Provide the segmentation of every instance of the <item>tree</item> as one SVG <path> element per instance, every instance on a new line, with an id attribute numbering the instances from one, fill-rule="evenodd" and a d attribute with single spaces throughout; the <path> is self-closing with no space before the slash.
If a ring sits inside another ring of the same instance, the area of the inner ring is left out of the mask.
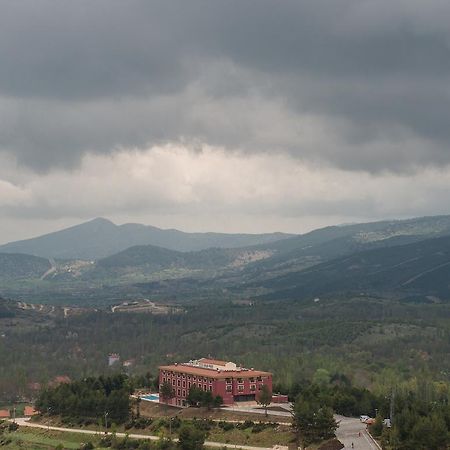
<path id="1" fill-rule="evenodd" d="M 163 402 L 167 404 L 175 395 L 175 393 L 171 385 L 166 381 L 167 382 L 163 382 L 160 388 L 160 395 L 163 401 Z"/>
<path id="2" fill-rule="evenodd" d="M 139 418 L 140 418 L 140 407 L 141 401 L 142 401 L 140 396 L 139 395 L 136 399 L 136 417 Z"/>
<path id="3" fill-rule="evenodd" d="M 179 440 L 178 444 L 181 450 L 199 450 L 203 449 L 203 445 L 205 440 L 205 433 L 199 429 L 188 425 L 183 425 L 180 430 L 179 435 Z"/>
<path id="4" fill-rule="evenodd" d="M 297 435 L 297 441 L 304 448 L 311 443 L 320 441 L 334 437 L 337 424 L 334 419 L 332 409 L 313 400 L 298 396 L 294 404 L 293 415 L 293 426 Z"/>
<path id="5" fill-rule="evenodd" d="M 383 419 L 381 415 L 382 414 L 377 414 L 374 424 L 370 426 L 370 431 L 373 436 L 377 437 L 381 436 L 383 429 Z"/>
<path id="6" fill-rule="evenodd" d="M 187 397 L 187 401 L 189 405 L 194 406 L 200 406 L 200 405 L 202 401 L 203 393 L 204 391 L 195 386 L 192 386 L 189 390 L 188 396 Z"/>
<path id="7" fill-rule="evenodd" d="M 222 405 L 223 401 L 222 397 L 220 396 L 213 397 L 211 391 L 205 391 L 195 386 L 190 388 L 187 398 L 187 402 L 192 406 L 198 406 L 205 407 L 209 409 L 215 407 L 219 407 Z"/>
<path id="8" fill-rule="evenodd" d="M 272 399 L 272 394 L 270 390 L 267 385 L 263 385 L 259 394 L 257 398 L 258 403 L 262 405 L 265 409 L 265 416 L 267 417 L 268 413 L 267 412 L 267 408 L 270 404 Z"/>

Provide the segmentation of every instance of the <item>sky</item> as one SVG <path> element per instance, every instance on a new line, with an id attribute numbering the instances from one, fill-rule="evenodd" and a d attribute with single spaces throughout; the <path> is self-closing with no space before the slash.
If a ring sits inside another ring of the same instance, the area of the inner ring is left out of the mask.
<path id="1" fill-rule="evenodd" d="M 0 243 L 29 237 L 102 216 L 119 223 L 137 222 L 191 231 L 259 232 L 282 231 L 298 233 L 331 224 L 449 213 L 450 181 L 450 2 L 443 0 L 196 0 L 52 0 L 2 0 L 0 8 Z"/>

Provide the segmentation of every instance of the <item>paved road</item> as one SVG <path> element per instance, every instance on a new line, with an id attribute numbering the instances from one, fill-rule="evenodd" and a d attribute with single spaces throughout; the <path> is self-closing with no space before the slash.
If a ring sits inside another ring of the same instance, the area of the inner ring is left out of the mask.
<path id="1" fill-rule="evenodd" d="M 23 426 L 36 428 L 47 429 L 55 431 L 78 433 L 82 434 L 95 435 L 99 434 L 98 431 L 79 429 L 66 428 L 60 427 L 48 426 L 36 423 L 31 422 L 26 418 L 19 418 L 15 420 L 19 426 Z M 205 446 L 210 447 L 214 447 L 221 448 L 225 447 L 229 448 L 247 450 L 273 450 L 272 448 L 260 447 L 241 445 L 228 444 L 222 443 L 217 442 L 205 441 Z M 127 434 L 130 438 L 139 439 L 158 440 L 161 438 L 157 436 L 148 435 L 136 434 Z M 120 437 L 124 437 L 127 435 L 124 433 L 116 433 L 116 436 Z M 177 438 L 172 440 L 177 441 Z"/>
<path id="2" fill-rule="evenodd" d="M 366 430 L 366 425 L 356 418 L 349 418 L 341 416 L 335 416 L 336 420 L 338 423 L 339 427 L 336 432 L 337 438 L 345 445 L 345 449 L 352 449 L 351 445 L 353 442 L 355 450 L 380 450 L 380 447 L 375 443 Z"/>

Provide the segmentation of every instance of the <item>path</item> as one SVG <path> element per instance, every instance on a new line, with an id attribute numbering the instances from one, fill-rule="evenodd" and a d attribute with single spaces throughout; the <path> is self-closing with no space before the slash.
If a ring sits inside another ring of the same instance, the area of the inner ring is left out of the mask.
<path id="1" fill-rule="evenodd" d="M 30 422 L 28 418 L 17 418 L 16 423 L 20 426 L 38 428 L 55 431 L 67 432 L 94 435 L 105 435 L 93 430 L 78 429 L 59 427 L 51 426 Z M 263 447 L 259 447 L 244 445 L 239 445 L 222 443 L 217 442 L 205 441 L 205 447 L 224 448 L 224 447 L 229 448 L 247 450 L 271 450 L 274 448 Z M 159 440 L 160 436 L 138 434 L 114 433 L 119 437 L 129 436 L 131 438 L 136 439 Z M 173 439 L 176 443 L 179 440 L 175 438 Z"/>
<path id="2" fill-rule="evenodd" d="M 265 415 L 265 410 L 259 406 L 257 407 L 247 406 L 249 407 L 239 406 L 235 406 L 231 405 L 233 406 L 221 407 L 220 409 L 227 412 L 231 411 L 235 413 L 245 413 L 260 414 Z M 270 407 L 267 411 L 268 415 L 281 417 L 288 418 L 286 417 L 292 418 L 292 413 L 289 409 L 290 405 L 285 407 L 286 411 L 271 410 Z"/>
<path id="3" fill-rule="evenodd" d="M 351 418 L 340 416 L 334 416 L 339 426 L 336 432 L 337 438 L 345 445 L 344 449 L 352 450 L 351 444 L 354 443 L 354 450 L 380 450 L 380 448 L 377 444 L 366 431 L 366 425 L 356 418 Z"/>

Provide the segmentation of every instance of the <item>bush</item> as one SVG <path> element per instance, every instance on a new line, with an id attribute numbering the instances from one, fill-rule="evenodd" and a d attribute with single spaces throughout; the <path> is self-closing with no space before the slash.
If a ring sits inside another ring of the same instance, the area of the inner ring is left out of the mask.
<path id="1" fill-rule="evenodd" d="M 236 428 L 243 430 L 253 427 L 255 425 L 253 421 L 249 420 L 247 420 L 244 422 L 236 425 Z"/>
<path id="2" fill-rule="evenodd" d="M 99 445 L 100 443 L 100 447 L 104 447 L 107 448 L 112 446 L 112 440 L 113 442 L 112 436 L 108 436 L 110 435 L 106 436 L 105 436 L 101 439 L 100 440 Z"/>
<path id="3" fill-rule="evenodd" d="M 218 426 L 225 431 L 229 431 L 235 428 L 234 424 L 229 422 L 219 422 Z"/>
<path id="4" fill-rule="evenodd" d="M 13 422 L 8 425 L 8 431 L 13 432 L 18 430 L 19 426 L 17 423 Z"/>
<path id="5" fill-rule="evenodd" d="M 258 433 L 264 431 L 267 427 L 267 425 L 263 423 L 257 423 L 259 424 L 255 424 L 252 428 L 252 433 Z"/>
<path id="6" fill-rule="evenodd" d="M 184 424 L 180 429 L 179 438 L 179 447 L 183 450 L 199 450 L 203 448 L 205 437 L 205 433 L 201 430 L 195 427 L 192 427 Z"/>
<path id="7" fill-rule="evenodd" d="M 205 420 L 193 420 L 192 425 L 198 430 L 206 432 L 206 431 L 210 431 L 214 425 L 214 423 L 213 421 L 208 419 L 203 419 Z"/>

